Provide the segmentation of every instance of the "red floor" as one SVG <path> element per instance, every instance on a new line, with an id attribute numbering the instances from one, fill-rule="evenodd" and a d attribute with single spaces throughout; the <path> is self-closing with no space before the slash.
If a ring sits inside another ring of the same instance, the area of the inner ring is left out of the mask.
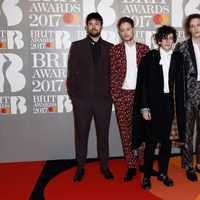
<path id="1" fill-rule="evenodd" d="M 112 159 L 110 162 L 110 168 L 115 176 L 114 180 L 110 181 L 104 179 L 99 170 L 99 164 L 97 161 L 91 162 L 86 165 L 86 172 L 83 181 L 79 183 L 75 183 L 72 181 L 75 170 L 75 167 L 68 166 L 68 170 L 65 166 L 69 164 L 66 160 L 58 165 L 56 162 L 50 164 L 52 169 L 50 171 L 45 162 L 32 162 L 16 163 L 0 164 L 0 192 L 1 196 L 0 199 L 5 200 L 29 200 L 36 184 L 38 189 L 44 187 L 44 198 L 40 197 L 32 197 L 33 200 L 43 200 L 41 199 L 50 200 L 77 200 L 81 199 L 94 200 L 111 200 L 109 199 L 122 200 L 124 199 L 129 200 L 157 200 L 161 199 L 172 200 L 200 200 L 200 181 L 196 182 L 194 183 L 187 180 L 185 176 L 185 171 L 180 168 L 180 157 L 173 157 L 170 162 L 169 175 L 174 181 L 174 187 L 168 188 L 165 186 L 154 177 L 152 177 L 152 189 L 148 191 L 143 190 L 140 185 L 141 183 L 142 174 L 138 172 L 134 180 L 127 183 L 124 183 L 122 178 L 126 170 L 126 166 L 123 159 Z M 34 193 L 38 194 L 39 190 Z M 157 164 L 156 162 L 155 162 L 155 169 Z M 199 178 L 200 179 L 200 174 L 198 174 Z M 42 171 L 42 177 L 40 175 Z M 55 174 L 52 176 L 52 172 Z M 48 183 L 44 183 L 45 180 Z M 42 194 L 43 190 L 41 190 Z"/>

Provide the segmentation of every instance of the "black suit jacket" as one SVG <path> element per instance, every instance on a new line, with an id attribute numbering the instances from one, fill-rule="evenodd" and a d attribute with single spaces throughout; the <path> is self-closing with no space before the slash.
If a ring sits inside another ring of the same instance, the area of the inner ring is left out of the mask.
<path id="1" fill-rule="evenodd" d="M 109 52 L 113 44 L 110 43 L 100 38 L 101 46 L 101 50 L 100 57 L 96 65 L 94 64 L 88 37 L 85 38 L 85 39 L 78 41 L 73 42 L 70 49 L 68 63 L 68 74 L 67 85 L 68 93 L 71 99 L 88 99 L 96 97 L 97 98 L 111 98 L 110 87 L 110 69 Z"/>
<path id="2" fill-rule="evenodd" d="M 163 91 L 164 81 L 163 74 L 162 65 L 159 64 L 160 60 L 160 54 L 158 50 L 151 50 L 143 59 L 139 68 L 138 75 L 136 90 L 134 107 L 133 112 L 133 146 L 136 147 L 140 146 L 141 143 L 146 140 L 154 140 L 158 141 L 162 139 L 162 128 L 160 124 L 160 119 L 162 119 L 162 111 L 163 97 L 164 93 Z M 169 85 L 171 105 L 170 107 L 173 119 L 174 111 L 174 105 L 176 99 L 176 111 L 178 127 L 180 140 L 183 141 L 185 132 L 185 116 L 184 93 L 184 84 L 183 61 L 182 54 L 178 52 L 174 52 L 172 55 L 171 60 L 169 72 Z M 142 108 L 150 108 L 152 120 L 151 121 L 151 126 L 147 126 L 149 122 L 145 121 L 142 117 L 140 112 Z M 174 97 L 174 92 L 175 94 L 175 100 Z M 148 131 L 146 128 L 148 127 Z"/>

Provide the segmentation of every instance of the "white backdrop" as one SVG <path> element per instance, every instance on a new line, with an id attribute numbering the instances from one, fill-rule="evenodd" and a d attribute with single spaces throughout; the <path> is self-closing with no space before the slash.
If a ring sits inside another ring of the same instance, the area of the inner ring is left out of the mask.
<path id="1" fill-rule="evenodd" d="M 68 159 L 74 158 L 74 130 L 73 123 L 72 106 L 66 91 L 65 82 L 67 71 L 67 63 L 68 51 L 72 41 L 82 39 L 85 35 L 84 27 L 85 23 L 85 18 L 88 13 L 97 11 L 104 17 L 104 28 L 102 34 L 103 38 L 115 44 L 119 42 L 119 39 L 116 28 L 116 21 L 122 16 L 129 16 L 133 18 L 137 27 L 136 40 L 148 44 L 151 49 L 155 47 L 152 39 L 152 35 L 156 28 L 164 24 L 170 24 L 177 28 L 178 32 L 178 42 L 184 40 L 184 33 L 182 29 L 182 20 L 188 15 L 195 12 L 200 13 L 200 0 L 81 0 L 1 0 L 0 3 L 0 162 L 27 161 L 39 160 Z M 113 111 L 110 128 L 110 156 L 122 156 L 122 148 L 114 112 Z M 94 124 L 92 125 L 89 141 L 88 157 L 96 157 L 96 140 Z"/>

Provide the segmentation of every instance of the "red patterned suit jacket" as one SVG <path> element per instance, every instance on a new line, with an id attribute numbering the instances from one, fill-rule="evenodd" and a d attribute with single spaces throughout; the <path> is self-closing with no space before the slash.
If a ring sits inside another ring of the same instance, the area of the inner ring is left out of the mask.
<path id="1" fill-rule="evenodd" d="M 115 45 L 110 51 L 111 70 L 111 92 L 114 102 L 118 99 L 121 89 L 125 79 L 126 71 L 126 65 L 127 67 L 126 58 L 125 45 L 122 41 L 122 43 Z M 139 65 L 142 59 L 149 50 L 149 48 L 147 45 L 137 42 L 136 43 L 136 50 L 137 62 L 137 66 Z"/>

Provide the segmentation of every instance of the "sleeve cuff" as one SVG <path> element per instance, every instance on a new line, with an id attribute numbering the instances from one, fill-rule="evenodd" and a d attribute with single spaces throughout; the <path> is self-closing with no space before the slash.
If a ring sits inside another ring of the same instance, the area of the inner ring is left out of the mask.
<path id="1" fill-rule="evenodd" d="M 148 108 L 144 108 L 140 109 L 140 111 L 141 113 L 148 112 L 150 113 L 150 109 Z"/>

